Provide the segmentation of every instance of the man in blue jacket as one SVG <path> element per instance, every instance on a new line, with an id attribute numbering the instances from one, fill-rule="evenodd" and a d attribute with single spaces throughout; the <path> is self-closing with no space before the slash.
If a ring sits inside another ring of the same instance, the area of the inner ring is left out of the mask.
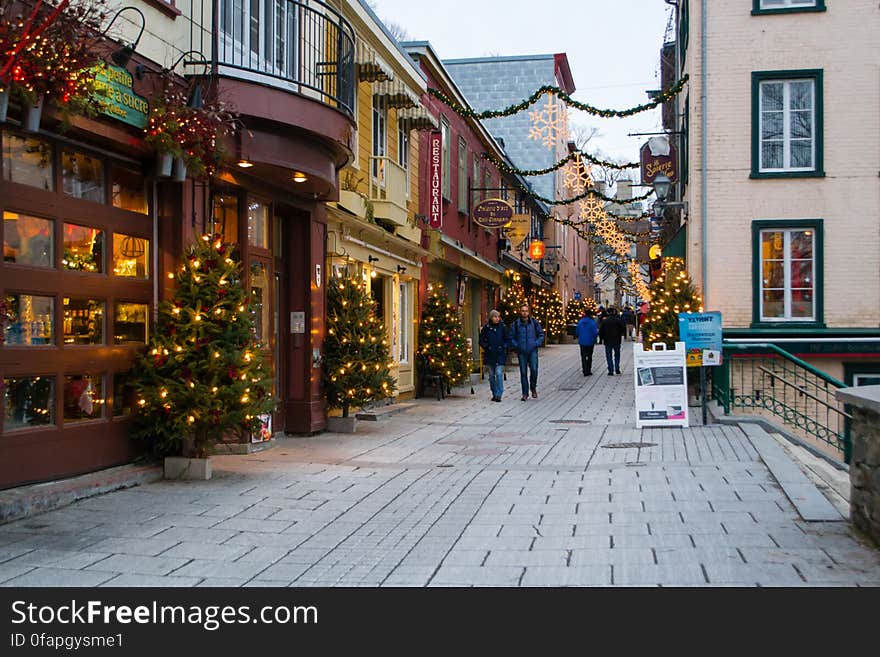
<path id="1" fill-rule="evenodd" d="M 504 368 L 506 361 L 506 353 L 510 343 L 510 332 L 506 325 L 501 321 L 500 313 L 494 309 L 489 312 L 489 321 L 481 330 L 479 337 L 479 343 L 483 351 L 483 360 L 489 373 L 489 379 L 492 395 L 491 402 L 502 402 L 503 388 Z"/>
<path id="2" fill-rule="evenodd" d="M 592 360 L 594 347 L 598 333 L 598 328 L 593 318 L 593 313 L 588 310 L 578 323 L 576 329 L 580 350 L 583 376 L 588 376 L 592 375 Z"/>
<path id="3" fill-rule="evenodd" d="M 517 351 L 521 377 L 522 401 L 528 401 L 530 389 L 533 399 L 538 397 L 536 389 L 538 372 L 538 348 L 544 344 L 544 332 L 539 322 L 530 316 L 530 308 L 527 304 L 523 304 L 520 309 L 520 317 L 514 321 L 511 327 L 511 334 L 512 346 Z"/>

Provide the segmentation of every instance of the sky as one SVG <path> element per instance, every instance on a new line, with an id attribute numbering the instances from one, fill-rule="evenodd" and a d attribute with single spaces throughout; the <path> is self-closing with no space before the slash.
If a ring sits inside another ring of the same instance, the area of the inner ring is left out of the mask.
<path id="1" fill-rule="evenodd" d="M 567 53 L 576 88 L 575 99 L 603 108 L 623 109 L 647 102 L 646 90 L 659 88 L 659 57 L 670 7 L 662 0 L 429 0 L 371 0 L 376 12 L 383 21 L 396 23 L 405 30 L 411 40 L 429 40 L 441 59 L 505 55 Z M 648 137 L 627 137 L 628 133 L 658 131 L 661 125 L 660 110 L 655 110 L 627 118 L 596 118 L 574 109 L 571 123 L 599 128 L 599 132 L 589 144 L 587 151 L 629 161 L 637 161 L 639 147 Z"/>

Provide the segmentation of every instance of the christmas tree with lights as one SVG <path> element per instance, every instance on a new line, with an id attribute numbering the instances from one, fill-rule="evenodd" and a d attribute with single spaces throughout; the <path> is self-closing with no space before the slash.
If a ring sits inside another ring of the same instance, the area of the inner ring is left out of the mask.
<path id="1" fill-rule="evenodd" d="M 587 303 L 583 300 L 571 299 L 566 306 L 566 322 L 568 325 L 577 324 L 584 315 L 588 307 Z"/>
<path id="2" fill-rule="evenodd" d="M 540 322 L 546 333 L 548 340 L 557 340 L 565 336 L 566 324 L 563 302 L 557 290 L 536 289 L 533 294 L 531 315 Z"/>
<path id="3" fill-rule="evenodd" d="M 350 407 L 361 407 L 370 402 L 390 397 L 395 389 L 395 382 L 390 372 L 391 355 L 383 324 L 375 314 L 375 304 L 362 280 L 349 276 L 333 278 L 328 288 L 327 333 L 324 343 L 324 383 L 328 406 L 335 409 L 341 409 L 343 417 L 348 417 Z"/>
<path id="4" fill-rule="evenodd" d="M 241 265 L 232 256 L 233 245 L 223 243 L 221 235 L 205 235 L 187 250 L 181 266 L 174 276 L 177 284 L 172 299 L 160 305 L 157 330 L 153 332 L 147 351 L 137 361 L 132 373 L 132 385 L 137 396 L 137 421 L 135 435 L 151 440 L 159 453 L 203 458 L 210 454 L 212 445 L 230 436 L 241 437 L 260 431 L 262 424 L 259 416 L 273 411 L 276 403 L 271 393 L 271 377 L 264 367 L 261 350 L 267 347 L 257 341 L 253 318 L 253 310 L 246 297 Z"/>
<path id="5" fill-rule="evenodd" d="M 516 282 L 504 293 L 498 309 L 502 316 L 502 320 L 509 325 L 519 317 L 520 309 L 523 304 L 527 304 L 528 300 L 524 289 L 521 283 Z"/>
<path id="6" fill-rule="evenodd" d="M 466 340 L 463 334 L 463 325 L 460 311 L 450 301 L 442 285 L 435 284 L 429 287 L 428 297 L 422 315 L 419 333 L 419 353 L 424 359 L 428 374 L 441 377 L 441 384 L 448 388 L 466 383 L 470 375 L 470 354 Z"/>
<path id="7" fill-rule="evenodd" d="M 681 258 L 663 258 L 663 272 L 652 283 L 650 287 L 651 297 L 650 310 L 641 327 L 643 340 L 646 345 L 662 342 L 673 349 L 679 337 L 678 315 L 682 312 L 702 312 L 702 301 L 691 281 Z"/>

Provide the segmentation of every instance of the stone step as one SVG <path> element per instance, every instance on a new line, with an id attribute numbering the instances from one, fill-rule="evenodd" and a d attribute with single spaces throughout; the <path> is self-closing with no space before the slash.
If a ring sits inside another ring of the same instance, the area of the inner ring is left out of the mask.
<path id="1" fill-rule="evenodd" d="M 370 421 L 378 421 L 398 414 L 417 406 L 417 402 L 402 402 L 363 411 L 356 414 L 357 420 Z"/>

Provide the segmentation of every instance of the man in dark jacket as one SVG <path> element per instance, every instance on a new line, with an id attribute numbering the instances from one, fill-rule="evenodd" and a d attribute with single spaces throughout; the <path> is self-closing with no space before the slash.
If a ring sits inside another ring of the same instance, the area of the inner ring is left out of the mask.
<path id="1" fill-rule="evenodd" d="M 593 318 L 592 312 L 587 311 L 584 317 L 579 320 L 576 329 L 580 350 L 583 376 L 587 376 L 592 375 L 592 360 L 594 347 L 598 333 L 598 328 Z"/>
<path id="2" fill-rule="evenodd" d="M 599 335 L 605 346 L 608 375 L 620 374 L 620 358 L 621 342 L 626 332 L 626 325 L 617 313 L 616 308 L 609 308 L 607 317 L 601 324 L 599 328 Z"/>
<path id="3" fill-rule="evenodd" d="M 521 375 L 522 401 L 528 401 L 530 389 L 533 399 L 538 397 L 536 389 L 538 372 L 538 348 L 544 344 L 544 332 L 539 322 L 530 316 L 530 309 L 527 304 L 523 304 L 520 309 L 520 317 L 514 321 L 511 327 L 511 342 L 517 353 Z"/>
<path id="4" fill-rule="evenodd" d="M 622 318 L 626 326 L 627 331 L 625 335 L 635 341 L 636 325 L 636 318 L 635 313 L 632 307 L 626 306 L 622 314 Z"/>
<path id="5" fill-rule="evenodd" d="M 483 351 L 483 360 L 489 373 L 489 379 L 492 395 L 491 402 L 502 402 L 503 391 L 504 367 L 506 363 L 506 353 L 511 341 L 509 328 L 501 321 L 500 313 L 494 309 L 489 312 L 489 322 L 480 330 L 479 343 Z"/>

